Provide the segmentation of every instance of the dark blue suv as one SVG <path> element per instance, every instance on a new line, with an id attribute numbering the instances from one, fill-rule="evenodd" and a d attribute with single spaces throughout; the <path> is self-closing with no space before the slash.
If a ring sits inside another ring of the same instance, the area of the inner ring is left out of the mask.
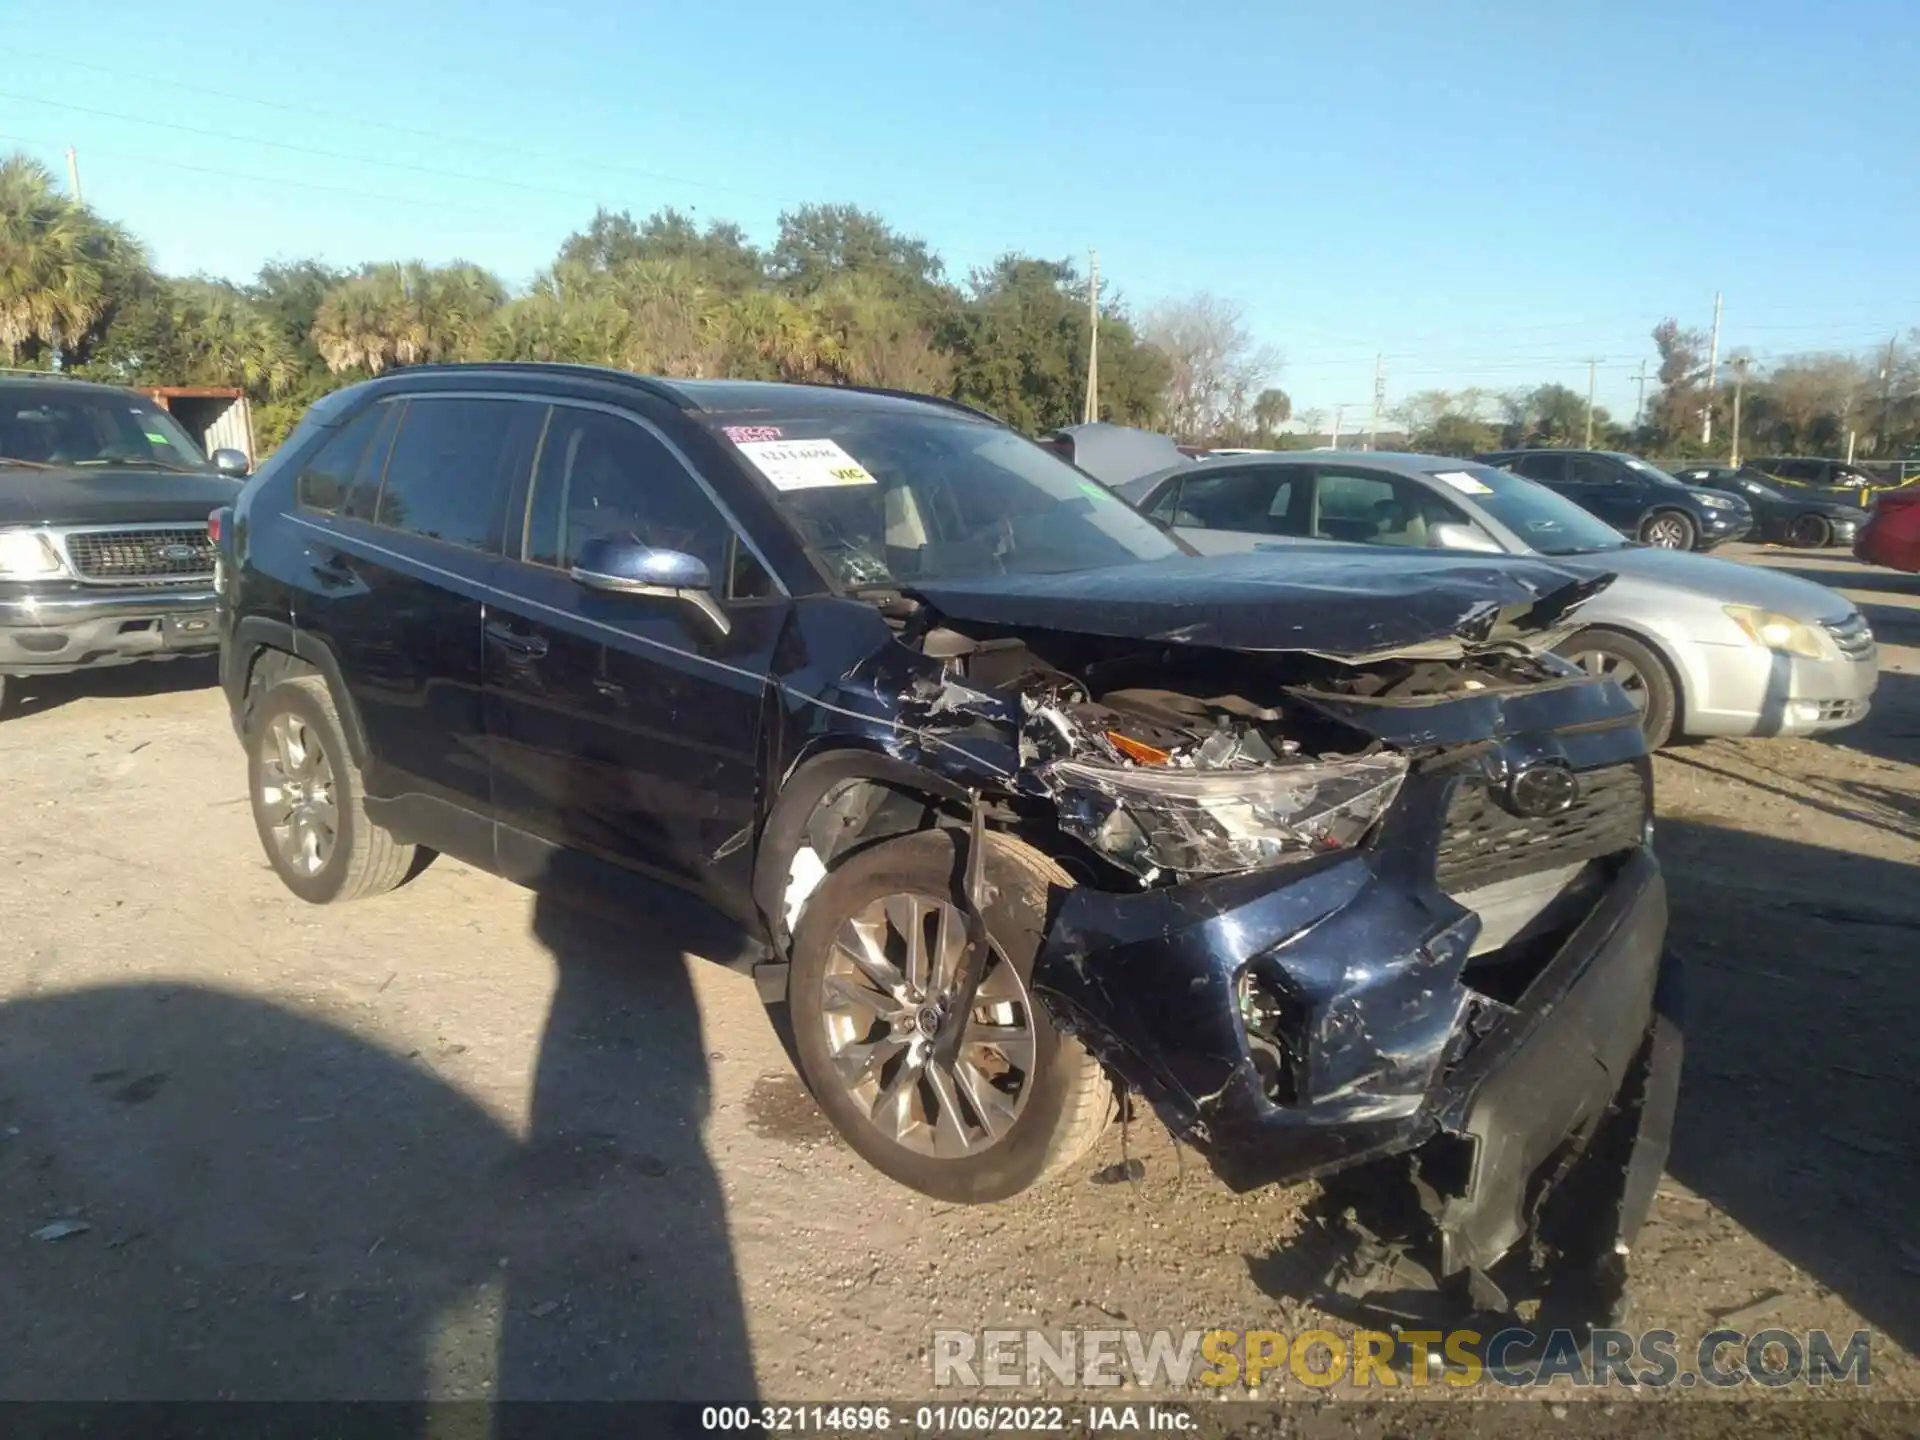
<path id="1" fill-rule="evenodd" d="M 1565 1208 L 1553 1248 L 1588 1284 L 1612 1285 L 1660 1170 L 1679 1063 L 1661 876 L 1648 841 L 1650 766 L 1630 700 L 1547 653 L 1571 611 L 1608 582 L 1522 559 L 1304 546 L 1281 555 L 1200 558 L 1070 465 L 989 417 L 950 402 L 871 391 L 643 377 L 575 367 L 490 365 L 407 369 L 327 397 L 212 526 L 218 540 L 222 672 L 265 853 L 290 890 L 316 904 L 393 891 L 440 850 L 546 892 L 608 891 L 656 931 L 682 896 L 732 924 L 766 1001 L 787 1007 L 797 1064 L 826 1114 L 858 1153 L 899 1182 L 956 1202 L 1008 1197 L 1084 1152 L 1114 1111 L 1113 1078 L 1134 1089 L 1240 1189 L 1378 1160 L 1434 1197 L 1418 1243 L 1479 1302 L 1551 1292 L 1525 1235 Z"/>
<path id="2" fill-rule="evenodd" d="M 1705 551 L 1748 534 L 1755 524 L 1751 508 L 1740 497 L 1686 484 L 1636 456 L 1623 453 L 1562 449 L 1532 449 L 1496 452 L 1474 457 L 1538 482 L 1578 504 L 1628 537 L 1659 548 Z"/>

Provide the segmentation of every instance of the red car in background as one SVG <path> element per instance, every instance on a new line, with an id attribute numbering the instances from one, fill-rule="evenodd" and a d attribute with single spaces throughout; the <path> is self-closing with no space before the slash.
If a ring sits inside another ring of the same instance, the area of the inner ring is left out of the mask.
<path id="1" fill-rule="evenodd" d="M 1876 497 L 1867 522 L 1857 535 L 1853 550 L 1856 558 L 1869 563 L 1907 572 L 1920 572 L 1920 484 L 1882 492 Z"/>

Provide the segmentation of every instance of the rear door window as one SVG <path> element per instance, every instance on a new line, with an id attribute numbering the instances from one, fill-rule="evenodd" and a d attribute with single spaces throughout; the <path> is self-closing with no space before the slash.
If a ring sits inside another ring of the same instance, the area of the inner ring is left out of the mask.
<path id="1" fill-rule="evenodd" d="M 1516 456 L 1505 467 L 1522 476 L 1551 486 L 1566 483 L 1566 456 L 1558 454 L 1536 453 Z"/>
<path id="2" fill-rule="evenodd" d="M 373 521 L 386 528 L 478 551 L 497 548 L 506 494 L 531 466 L 548 408 L 536 402 L 501 399 L 414 397 L 407 402 L 386 466 Z"/>
<path id="3" fill-rule="evenodd" d="M 1291 499 L 1292 483 L 1278 467 L 1248 467 L 1186 476 L 1181 484 L 1178 503 L 1170 518 L 1173 525 L 1199 529 L 1264 533 L 1288 533 L 1275 524 L 1276 513 L 1284 518 Z"/>

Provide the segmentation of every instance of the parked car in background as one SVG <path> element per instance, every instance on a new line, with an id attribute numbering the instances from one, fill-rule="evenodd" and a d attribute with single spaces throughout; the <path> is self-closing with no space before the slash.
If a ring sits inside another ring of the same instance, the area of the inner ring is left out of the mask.
<path id="1" fill-rule="evenodd" d="M 1189 460 L 1196 452 L 1176 444 L 1172 438 L 1157 432 L 1100 422 L 1063 427 L 1042 438 L 1040 443 L 1064 460 L 1109 486 Z"/>
<path id="2" fill-rule="evenodd" d="M 1853 548 L 1854 557 L 1865 562 L 1907 572 L 1920 572 L 1920 486 L 1909 486 L 1881 492 L 1875 499 L 1866 524 L 1859 533 Z"/>
<path id="3" fill-rule="evenodd" d="M 1790 493 L 1764 472 L 1752 467 L 1695 466 L 1672 471 L 1677 479 L 1694 486 L 1739 496 L 1746 501 L 1756 520 L 1750 538 L 1802 548 L 1850 547 L 1867 514 L 1859 506 L 1796 492 Z"/>
<path id="4" fill-rule="evenodd" d="M 1769 457 L 1748 457 L 1746 466 L 1792 485 L 1833 492 L 1833 497 L 1861 504 L 1867 503 L 1870 492 L 1888 486 L 1888 479 L 1862 466 L 1850 462 L 1820 457 Z"/>
<path id="5" fill-rule="evenodd" d="M 239 452 L 217 451 L 211 462 L 162 407 L 137 392 L 65 379 L 0 375 L 0 708 L 21 679 L 211 652 L 217 643 L 212 551 L 206 529 L 207 513 L 234 500 L 247 466 Z"/>
<path id="6" fill-rule="evenodd" d="M 1662 549 L 1705 551 L 1748 534 L 1754 516 L 1744 500 L 1714 491 L 1688 486 L 1641 458 L 1623 453 L 1557 449 L 1492 452 L 1475 457 L 1481 463 L 1497 466 L 1536 481 L 1582 507 L 1628 537 Z"/>
<path id="7" fill-rule="evenodd" d="M 1632 706 L 1544 650 L 1600 583 L 1545 561 L 1327 550 L 1298 560 L 1201 558 L 1040 446 L 966 406 L 848 388 L 655 379 L 579 366 L 414 366 L 328 396 L 222 517 L 222 673 L 264 854 L 291 891 L 316 904 L 394 890 L 432 847 L 554 892 L 602 877 L 652 919 L 676 890 L 737 925 L 764 998 L 787 1008 L 799 1069 L 830 1122 L 881 1173 L 950 1203 L 1000 1200 L 1073 1162 L 1108 1123 L 1118 1073 L 1240 1190 L 1376 1160 L 1428 1197 L 1417 1258 L 1480 1302 L 1536 1303 L 1547 1249 L 1575 1288 L 1614 1289 L 1664 1161 L 1679 1066 L 1662 879 L 1650 846 L 1650 764 Z"/>
<path id="8" fill-rule="evenodd" d="M 1876 646 L 1866 621 L 1852 603 L 1828 588 L 1789 575 L 1706 556 L 1664 550 L 1625 540 L 1597 517 L 1543 486 L 1499 468 L 1438 457 L 1356 452 L 1342 455 L 1282 455 L 1216 460 L 1132 482 L 1119 492 L 1205 554 L 1281 549 L 1327 541 L 1389 548 L 1417 562 L 1416 552 L 1437 548 L 1548 558 L 1565 569 L 1617 578 L 1579 612 L 1584 626 L 1559 646 L 1559 653 L 1621 684 L 1639 708 L 1650 748 L 1673 736 L 1802 734 L 1842 727 L 1866 716 L 1878 679 Z"/>

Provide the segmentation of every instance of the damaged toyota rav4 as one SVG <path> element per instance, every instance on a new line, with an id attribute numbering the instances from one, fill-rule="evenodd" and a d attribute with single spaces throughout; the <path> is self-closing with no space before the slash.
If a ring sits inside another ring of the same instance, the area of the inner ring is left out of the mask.
<path id="1" fill-rule="evenodd" d="M 964 1203 L 1005 1199 L 1080 1156 L 1131 1093 L 1240 1190 L 1360 1167 L 1409 1198 L 1422 1274 L 1483 1308 L 1517 1304 L 1556 1257 L 1615 1289 L 1664 1157 L 1680 1057 L 1663 883 L 1650 846 L 1650 772 L 1633 703 L 1549 653 L 1608 577 L 1579 578 L 1539 561 L 1301 545 L 1275 554 L 1202 558 L 1046 450 L 965 406 L 891 393 L 719 381 L 665 381 L 567 366 L 413 368 L 329 396 L 213 526 L 219 540 L 223 674 L 266 856 L 297 895 L 321 903 L 393 889 L 439 850 L 542 889 L 607 877 L 635 904 L 670 888 L 699 897 L 752 938 L 739 961 L 787 1014 L 798 1068 L 832 1124 L 879 1172 L 927 1194 Z"/>

